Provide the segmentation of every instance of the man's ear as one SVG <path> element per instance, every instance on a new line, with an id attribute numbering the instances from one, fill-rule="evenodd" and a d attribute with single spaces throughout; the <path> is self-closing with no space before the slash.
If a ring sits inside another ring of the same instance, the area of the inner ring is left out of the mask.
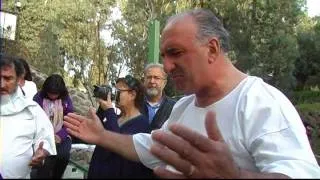
<path id="1" fill-rule="evenodd" d="M 208 51 L 209 55 L 209 60 L 208 58 L 209 64 L 210 64 L 214 62 L 220 54 L 221 52 L 220 44 L 219 40 L 215 37 L 214 37 L 210 39 L 208 43 L 209 53 Z"/>
<path id="2" fill-rule="evenodd" d="M 164 81 L 164 88 L 167 84 L 168 80 L 168 78 L 165 78 Z"/>
<path id="3" fill-rule="evenodd" d="M 19 86 L 23 86 L 24 84 L 24 80 L 23 82 L 24 78 L 23 76 L 19 76 L 18 78 L 17 76 L 17 81 Z"/>

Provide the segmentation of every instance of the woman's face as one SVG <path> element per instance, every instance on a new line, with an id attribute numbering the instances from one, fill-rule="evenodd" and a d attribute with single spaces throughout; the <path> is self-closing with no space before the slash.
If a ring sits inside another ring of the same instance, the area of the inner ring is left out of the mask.
<path id="1" fill-rule="evenodd" d="M 49 99 L 54 100 L 55 100 L 59 98 L 59 94 L 57 93 L 47 93 Z"/>
<path id="2" fill-rule="evenodd" d="M 134 97 L 133 91 L 129 89 L 129 88 L 125 83 L 120 81 L 120 82 L 117 83 L 116 86 L 118 92 L 116 92 L 120 94 L 116 97 L 120 98 L 116 100 L 116 103 L 117 107 L 122 108 L 120 107 L 125 107 L 129 105 L 133 104 L 135 96 Z"/>

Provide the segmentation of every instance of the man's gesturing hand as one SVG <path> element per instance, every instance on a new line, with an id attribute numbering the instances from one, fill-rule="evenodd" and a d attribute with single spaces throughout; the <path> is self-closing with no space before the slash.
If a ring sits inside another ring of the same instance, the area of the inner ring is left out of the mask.
<path id="1" fill-rule="evenodd" d="M 64 118 L 64 124 L 67 128 L 68 133 L 85 141 L 92 144 L 99 144 L 99 142 L 101 138 L 104 131 L 104 128 L 101 122 L 96 114 L 94 109 L 90 109 L 89 112 L 89 117 L 78 115 L 74 113 L 68 113 Z"/>
<path id="2" fill-rule="evenodd" d="M 30 164 L 29 162 L 29 166 L 32 166 L 43 165 L 45 159 L 49 154 L 43 147 L 43 142 L 40 142 L 39 146 L 35 152 L 32 158 Z"/>
<path id="3" fill-rule="evenodd" d="M 172 124 L 168 129 L 173 133 L 166 133 L 160 130 L 156 131 L 152 134 L 152 138 L 157 142 L 151 148 L 150 152 L 182 173 L 173 172 L 163 167 L 155 167 L 154 172 L 159 176 L 165 178 L 240 178 L 240 170 L 235 163 L 227 144 L 224 141 L 216 122 L 215 114 L 211 112 L 206 113 L 205 125 L 208 137 L 206 137 L 184 126 L 177 124 Z"/>

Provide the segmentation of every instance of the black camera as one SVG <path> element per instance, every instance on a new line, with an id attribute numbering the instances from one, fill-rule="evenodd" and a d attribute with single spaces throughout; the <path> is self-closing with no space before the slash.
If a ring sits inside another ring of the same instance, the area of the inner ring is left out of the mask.
<path id="1" fill-rule="evenodd" d="M 111 99 L 112 101 L 115 100 L 116 95 L 115 91 L 114 93 L 112 87 L 108 85 L 104 85 L 100 86 L 94 85 L 93 96 L 94 97 L 99 98 L 105 100 L 107 100 L 108 96 L 108 93 L 111 92 Z"/>

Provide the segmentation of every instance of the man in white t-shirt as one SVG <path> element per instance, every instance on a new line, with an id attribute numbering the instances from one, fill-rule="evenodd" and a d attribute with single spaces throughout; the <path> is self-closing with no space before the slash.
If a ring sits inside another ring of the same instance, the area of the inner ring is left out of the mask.
<path id="1" fill-rule="evenodd" d="M 212 12 L 200 9 L 185 12 L 172 17 L 168 21 L 161 35 L 161 54 L 165 70 L 171 77 L 178 89 L 189 95 L 179 100 L 175 105 L 168 119 L 161 129 L 154 131 L 150 134 L 138 134 L 131 136 L 122 135 L 104 130 L 100 122 L 91 110 L 90 118 L 72 114 L 65 117 L 65 123 L 70 133 L 90 143 L 97 144 L 132 160 L 140 161 L 145 165 L 153 169 L 158 176 L 165 178 L 305 178 L 320 178 L 320 170 L 307 138 L 305 129 L 299 116 L 293 105 L 280 91 L 264 82 L 260 78 L 246 75 L 235 68 L 227 56 L 229 35 L 221 23 Z"/>

